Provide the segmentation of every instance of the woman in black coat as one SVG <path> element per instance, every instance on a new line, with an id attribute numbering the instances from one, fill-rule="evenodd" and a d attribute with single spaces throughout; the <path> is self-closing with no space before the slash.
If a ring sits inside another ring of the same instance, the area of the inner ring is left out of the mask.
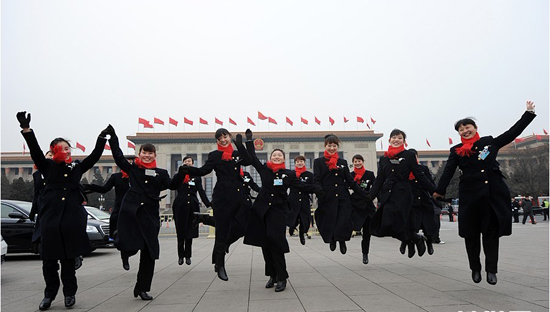
<path id="1" fill-rule="evenodd" d="M 481 280 L 481 269 L 480 254 L 481 250 L 480 237 L 482 233 L 483 248 L 486 257 L 485 264 L 488 283 L 493 285 L 497 283 L 497 274 L 499 237 L 511 235 L 512 229 L 512 214 L 509 201 L 510 193 L 496 160 L 499 149 L 512 142 L 531 122 L 535 117 L 533 102 L 527 101 L 527 110 L 518 121 L 507 131 L 495 138 L 491 136 L 480 137 L 475 122 L 469 118 L 459 120 L 455 125 L 455 129 L 460 134 L 462 143 L 454 146 L 450 150 L 450 154 L 436 190 L 433 197 L 442 197 L 457 167 L 461 170 L 462 174 L 460 178 L 459 189 L 459 208 L 460 216 L 458 225 L 459 235 L 465 239 L 466 248 L 473 281 L 478 284 Z"/>
<path id="2" fill-rule="evenodd" d="M 352 179 L 350 173 L 348 166 L 347 161 L 338 157 L 338 149 L 340 141 L 335 135 L 330 134 L 325 137 L 325 149 L 324 156 L 314 160 L 314 183 L 322 188 L 326 195 L 325 199 L 318 202 L 318 207 L 315 212 L 315 219 L 319 231 L 325 243 L 329 243 L 331 252 L 336 249 L 336 242 L 338 241 L 340 245 L 340 250 L 342 254 L 346 254 L 347 248 L 345 242 L 350 240 L 353 229 L 353 225 L 351 217 L 352 208 L 350 196 L 348 188 L 352 188 L 355 192 L 364 193 Z"/>
<path id="3" fill-rule="evenodd" d="M 206 207 L 210 207 L 211 204 L 202 185 L 201 177 L 190 177 L 187 173 L 183 178 L 183 183 L 177 189 L 177 194 L 172 206 L 177 235 L 178 247 L 178 264 L 182 265 L 185 257 L 186 265 L 191 265 L 192 247 L 192 241 L 199 236 L 198 227 L 193 225 L 193 219 L 196 213 L 200 212 L 199 203 L 197 193 L 200 195 L 202 201 Z M 183 165 L 193 166 L 193 160 L 190 155 L 183 158 Z M 174 179 L 180 174 L 176 173 Z"/>
<path id="4" fill-rule="evenodd" d="M 406 134 L 398 129 L 394 129 L 390 134 L 388 151 L 379 160 L 377 176 L 369 193 L 368 200 L 378 196 L 379 207 L 372 219 L 370 226 L 371 234 L 380 237 L 393 237 L 407 244 L 409 248 L 408 256 L 413 257 L 415 253 L 415 244 L 418 251 L 418 255 L 422 256 L 426 249 L 423 236 L 416 234 L 414 228 L 414 224 L 410 218 L 413 197 L 409 179 L 411 171 L 424 189 L 431 191 L 435 190 L 435 185 L 425 176 L 418 164 L 414 153 L 405 149 Z M 401 253 L 405 251 L 400 248 Z"/>
<path id="5" fill-rule="evenodd" d="M 127 161 L 120 149 L 118 139 L 113 128 L 109 126 L 107 133 L 111 136 L 109 140 L 113 157 L 117 165 L 129 175 L 130 187 L 122 201 L 118 218 L 118 234 L 115 240 L 115 245 L 121 252 L 123 267 L 126 271 L 130 269 L 128 258 L 140 251 L 140 260 L 137 281 L 133 293 L 136 299 L 139 295 L 142 300 L 151 300 L 154 298 L 146 293 L 150 290 L 154 273 L 155 260 L 159 258 L 160 250 L 158 235 L 160 228 L 159 203 L 160 199 L 160 192 L 167 189 L 176 189 L 181 183 L 183 178 L 171 180 L 167 171 L 156 166 L 156 150 L 154 145 L 147 143 L 140 147 L 138 156 L 132 165 Z"/>
<path id="6" fill-rule="evenodd" d="M 320 196 L 321 188 L 315 185 L 302 183 L 291 170 L 285 169 L 285 156 L 282 150 L 276 149 L 271 153 L 270 161 L 263 165 L 256 156 L 252 140 L 252 133 L 248 128 L 246 132 L 247 142 L 247 149 L 242 144 L 242 135 L 237 135 L 236 145 L 241 155 L 251 163 L 261 176 L 262 187 L 251 209 L 249 221 L 244 240 L 245 244 L 261 247 L 265 262 L 265 275 L 271 277 L 265 287 L 270 288 L 274 287 L 276 282 L 275 292 L 279 292 L 285 290 L 288 276 L 284 254 L 290 252 L 286 235 L 286 223 L 288 210 L 287 193 L 288 188 L 293 187 L 308 193 L 317 192 Z"/>
<path id="7" fill-rule="evenodd" d="M 288 199 L 290 210 L 287 221 L 287 225 L 289 228 L 290 235 L 292 235 L 296 226 L 299 226 L 299 237 L 301 245 L 305 245 L 305 235 L 309 230 L 311 222 L 311 197 L 309 193 L 301 191 L 301 190 L 291 187 Z M 294 158 L 295 168 L 294 172 L 297 178 L 299 178 L 303 183 L 310 184 L 314 184 L 313 173 L 306 170 L 305 163 L 305 157 L 301 155 Z"/>
<path id="8" fill-rule="evenodd" d="M 75 303 L 75 295 L 78 287 L 75 272 L 75 258 L 81 255 L 90 253 L 92 249 L 86 230 L 87 222 L 87 214 L 82 204 L 83 198 L 79 188 L 81 177 L 88 170 L 100 159 L 106 142 L 104 130 L 98 138 L 94 149 L 91 154 L 81 162 L 71 160 L 71 147 L 66 139 L 58 138 L 53 140 L 50 145 L 53 155 L 52 160 L 46 158 L 40 148 L 33 131 L 30 127 L 30 115 L 25 112 L 18 112 L 17 117 L 22 129 L 23 136 L 27 143 L 32 158 L 37 168 L 43 175 L 46 183 L 43 195 L 43 203 L 39 207 L 38 221 L 40 225 L 41 248 L 40 252 L 43 263 L 43 273 L 46 284 L 44 298 L 39 306 L 40 311 L 48 309 L 56 296 L 60 285 L 58 270 L 61 262 L 61 279 L 63 283 L 63 293 L 65 297 L 65 307 L 72 307 Z"/>
<path id="9" fill-rule="evenodd" d="M 361 244 L 364 264 L 368 264 L 369 260 L 368 257 L 370 246 L 370 242 L 371 236 L 369 227 L 371 219 L 376 211 L 376 208 L 371 200 L 367 201 L 364 196 L 369 192 L 375 179 L 375 176 L 373 172 L 365 169 L 364 164 L 364 158 L 360 155 L 355 155 L 352 159 L 354 170 L 351 174 L 352 179 L 358 184 L 365 193 L 363 194 L 354 192 L 351 194 L 352 212 L 353 230 L 358 231 L 362 231 L 362 239 Z"/>
<path id="10" fill-rule="evenodd" d="M 199 168 L 183 166 L 184 173 L 187 173 L 192 176 L 200 177 L 206 175 L 215 170 L 216 172 L 217 181 L 213 191 L 212 200 L 212 205 L 216 227 L 215 240 L 212 257 L 212 262 L 214 265 L 214 269 L 220 279 L 227 281 L 228 277 L 225 267 L 225 254 L 229 247 L 230 243 L 235 240 L 236 233 L 244 233 L 243 225 L 247 221 L 238 219 L 238 213 L 242 206 L 243 197 L 242 184 L 240 177 L 240 167 L 249 164 L 243 163 L 239 152 L 234 150 L 231 144 L 231 135 L 228 130 L 224 128 L 220 128 L 215 133 L 218 149 L 209 153 L 208 158 L 203 166 Z"/>

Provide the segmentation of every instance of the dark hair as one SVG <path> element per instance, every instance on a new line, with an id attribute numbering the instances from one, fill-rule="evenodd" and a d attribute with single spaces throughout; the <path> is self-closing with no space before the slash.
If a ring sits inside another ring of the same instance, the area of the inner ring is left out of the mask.
<path id="1" fill-rule="evenodd" d="M 283 150 L 281 149 L 275 148 L 277 149 L 275 149 L 271 152 L 270 156 L 270 158 L 275 151 L 280 151 L 283 155 L 284 158 L 286 158 L 286 156 Z"/>
<path id="2" fill-rule="evenodd" d="M 186 159 L 191 159 L 192 163 L 194 163 L 193 158 L 190 156 L 185 156 L 182 160 L 183 163 Z"/>
<path id="3" fill-rule="evenodd" d="M 460 126 L 465 126 L 469 124 L 473 125 L 476 130 L 477 128 L 477 126 L 473 118 L 474 117 L 468 117 L 457 121 L 454 126 L 454 127 L 457 132 Z"/>
<path id="4" fill-rule="evenodd" d="M 326 134 L 324 138 L 324 144 L 325 146 L 331 143 L 335 143 L 338 147 L 340 143 L 341 142 L 336 135 L 332 134 Z"/>
<path id="5" fill-rule="evenodd" d="M 142 150 L 148 152 L 152 152 L 156 154 L 156 149 L 154 145 L 150 143 L 146 143 L 142 145 L 141 145 L 139 150 L 140 154 Z"/>
<path id="6" fill-rule="evenodd" d="M 353 160 L 358 159 L 364 162 L 364 159 L 362 155 L 357 154 L 353 156 L 352 161 L 355 161 Z"/>
<path id="7" fill-rule="evenodd" d="M 294 158 L 294 162 L 297 162 L 299 160 L 303 160 L 305 163 L 306 159 L 303 155 L 299 155 Z"/>
<path id="8" fill-rule="evenodd" d="M 216 140 L 220 138 L 220 137 L 224 135 L 228 135 L 231 136 L 231 133 L 226 129 L 224 128 L 220 128 L 216 130 L 215 135 Z"/>
<path id="9" fill-rule="evenodd" d="M 401 134 L 403 137 L 403 139 L 406 139 L 406 135 L 405 132 L 399 129 L 393 129 L 390 134 L 390 138 L 397 135 Z"/>
<path id="10" fill-rule="evenodd" d="M 68 140 L 64 139 L 65 138 L 58 137 L 51 141 L 50 146 L 51 147 L 53 147 L 61 142 L 63 142 L 67 143 L 69 147 L 72 147 Z"/>
<path id="11" fill-rule="evenodd" d="M 418 158 L 418 153 L 416 149 L 414 149 L 412 148 L 407 150 L 412 151 Z"/>

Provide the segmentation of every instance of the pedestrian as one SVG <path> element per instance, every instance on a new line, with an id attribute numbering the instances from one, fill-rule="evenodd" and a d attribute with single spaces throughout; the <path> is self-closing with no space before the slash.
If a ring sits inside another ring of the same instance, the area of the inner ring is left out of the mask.
<path id="1" fill-rule="evenodd" d="M 519 223 L 519 210 L 521 206 L 519 202 L 516 198 L 511 198 L 512 204 L 512 208 L 513 216 L 514 220 L 513 223 Z"/>
<path id="2" fill-rule="evenodd" d="M 270 288 L 275 287 L 275 292 L 283 291 L 286 287 L 288 276 L 284 254 L 290 252 L 288 242 L 285 236 L 288 210 L 288 199 L 287 190 L 292 187 L 308 193 L 315 192 L 322 197 L 322 188 L 314 184 L 307 184 L 300 181 L 293 171 L 286 169 L 285 164 L 285 153 L 279 149 L 275 149 L 271 152 L 269 160 L 263 165 L 256 155 L 252 140 L 252 131 L 246 130 L 246 149 L 242 143 L 242 136 L 238 134 L 235 142 L 240 154 L 250 162 L 261 176 L 262 187 L 251 209 L 250 218 L 244 239 L 244 244 L 261 247 L 265 263 L 265 275 L 270 277 L 265 287 Z"/>
<path id="3" fill-rule="evenodd" d="M 308 193 L 296 188 L 292 187 L 291 186 L 288 198 L 288 202 L 290 210 L 288 215 L 287 224 L 289 228 L 289 233 L 292 237 L 295 228 L 298 226 L 300 244 L 305 245 L 305 235 L 309 230 L 311 222 L 311 195 Z M 306 158 L 302 155 L 297 155 L 294 160 L 295 166 L 294 175 L 304 183 L 307 184 L 313 184 L 313 173 L 306 170 L 305 162 Z"/>
<path id="4" fill-rule="evenodd" d="M 176 190 L 177 194 L 172 206 L 174 219 L 176 228 L 177 238 L 178 264 L 182 265 L 185 257 L 186 265 L 191 265 L 192 247 L 193 238 L 199 237 L 198 228 L 192 224 L 196 213 L 200 212 L 199 201 L 197 195 L 199 193 L 202 203 L 207 207 L 211 207 L 211 203 L 207 196 L 205 191 L 202 186 L 202 182 L 200 177 L 193 177 L 186 173 L 183 177 L 179 177 L 179 173 L 175 173 L 174 179 L 182 179 L 182 183 Z M 192 166 L 194 162 L 191 156 L 185 156 L 182 161 L 183 165 Z"/>
<path id="5" fill-rule="evenodd" d="M 449 222 L 454 222 L 454 209 L 452 204 L 450 203 L 449 202 L 447 206 L 448 208 Z"/>
<path id="6" fill-rule="evenodd" d="M 215 133 L 215 137 L 217 144 L 217 150 L 213 151 L 208 154 L 208 158 L 203 166 L 199 168 L 184 166 L 184 172 L 192 176 L 199 177 L 206 175 L 214 170 L 216 173 L 217 181 L 213 191 L 212 200 L 212 205 L 215 223 L 215 241 L 212 256 L 212 262 L 219 278 L 224 281 L 228 280 L 225 264 L 225 256 L 226 252 L 229 248 L 231 241 L 235 240 L 236 233 L 244 233 L 243 225 L 246 224 L 246 220 L 237 219 L 244 214 L 239 214 L 244 196 L 242 190 L 242 184 L 240 176 L 240 170 L 241 166 L 246 166 L 248 163 L 243 162 L 239 152 L 234 149 L 231 143 L 232 135 L 226 128 L 219 128 Z"/>
<path id="7" fill-rule="evenodd" d="M 73 161 L 71 155 L 71 147 L 68 141 L 62 138 L 56 138 L 49 144 L 53 159 L 47 159 L 40 148 L 33 131 L 30 127 L 31 115 L 24 112 L 17 112 L 17 118 L 22 129 L 22 134 L 29 148 L 31 156 L 37 168 L 44 178 L 45 187 L 42 197 L 42 203 L 37 206 L 38 220 L 40 227 L 40 255 L 43 261 L 42 271 L 46 285 L 43 299 L 39 305 L 39 310 L 47 310 L 56 296 L 60 287 L 59 264 L 61 264 L 61 280 L 63 284 L 64 303 L 67 308 L 74 307 L 76 300 L 75 296 L 78 288 L 75 270 L 76 264 L 74 259 L 93 250 L 86 232 L 87 220 L 87 213 L 82 204 L 83 196 L 79 187 L 82 176 L 87 170 L 91 169 L 100 158 L 106 142 L 104 129 L 97 139 L 96 144 L 91 154 L 81 161 Z"/>
<path id="8" fill-rule="evenodd" d="M 328 243 L 331 251 L 336 250 L 336 242 L 339 243 L 341 253 L 345 254 L 347 251 L 346 241 L 350 241 L 353 228 L 353 223 L 351 217 L 352 207 L 348 187 L 352 187 L 355 192 L 364 193 L 354 181 L 351 177 L 347 161 L 339 157 L 338 150 L 340 141 L 336 135 L 329 134 L 324 137 L 324 142 L 325 150 L 323 156 L 314 160 L 314 183 L 322 188 L 326 194 L 326 199 L 318 201 L 318 207 L 315 212 L 315 219 L 319 231 L 324 242 Z"/>
<path id="9" fill-rule="evenodd" d="M 480 137 L 475 121 L 470 118 L 462 119 L 455 123 L 455 129 L 460 134 L 462 143 L 451 147 L 450 154 L 434 195 L 435 198 L 443 196 L 458 166 L 462 172 L 459 185 L 459 205 L 460 217 L 458 223 L 459 235 L 464 238 L 469 261 L 469 265 L 472 272 L 472 280 L 478 284 L 481 280 L 481 268 L 480 255 L 481 249 L 480 236 L 482 235 L 483 247 L 485 255 L 485 269 L 487 273 L 487 282 L 492 285 L 497 283 L 497 274 L 499 243 L 499 237 L 511 235 L 512 229 L 512 214 L 509 201 L 510 195 L 509 189 L 505 183 L 497 161 L 497 154 L 500 149 L 513 141 L 531 122 L 535 117 L 533 102 L 527 101 L 527 110 L 518 121 L 508 130 L 497 137 L 488 136 Z"/>
<path id="10" fill-rule="evenodd" d="M 353 156 L 352 161 L 354 169 L 351 173 L 352 180 L 365 192 L 363 193 L 354 192 L 350 195 L 352 207 L 352 212 L 353 230 L 358 231 L 356 232 L 362 231 L 361 247 L 363 258 L 363 264 L 368 264 L 369 262 L 368 254 L 369 254 L 371 236 L 369 227 L 372 218 L 376 212 L 376 208 L 371 200 L 366 200 L 365 198 L 374 183 L 375 177 L 374 172 L 367 170 L 364 166 L 364 157 L 358 154 Z"/>
<path id="11" fill-rule="evenodd" d="M 533 213 L 533 208 L 532 197 L 530 196 L 526 196 L 522 201 L 521 205 L 523 209 L 523 217 L 522 224 L 525 224 L 528 217 L 529 217 L 532 225 L 536 224 Z"/>
<path id="12" fill-rule="evenodd" d="M 549 216 L 549 203 L 548 199 L 544 199 L 542 205 L 542 209 L 544 217 L 544 220 L 542 221 L 547 221 Z"/>
<path id="13" fill-rule="evenodd" d="M 171 180 L 167 170 L 156 167 L 156 149 L 153 144 L 147 143 L 140 146 L 138 155 L 133 164 L 129 163 L 123 154 L 119 146 L 118 138 L 113 127 L 109 126 L 106 133 L 110 135 L 109 141 L 113 158 L 115 162 L 129 177 L 130 188 L 122 200 L 118 217 L 118 233 L 115 239 L 115 245 L 121 252 L 122 263 L 125 270 L 130 270 L 129 257 L 140 252 L 139 268 L 133 294 L 135 298 L 139 297 L 143 300 L 150 300 L 154 299 L 149 294 L 154 274 L 155 260 L 159 259 L 160 251 L 158 236 L 160 228 L 159 204 L 161 191 L 168 189 L 175 190 L 181 183 L 183 178 Z"/>

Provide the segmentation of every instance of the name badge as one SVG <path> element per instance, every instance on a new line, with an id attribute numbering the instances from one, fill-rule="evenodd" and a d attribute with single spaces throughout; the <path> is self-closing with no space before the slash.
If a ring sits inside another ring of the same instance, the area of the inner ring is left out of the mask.
<path id="1" fill-rule="evenodd" d="M 272 185 L 277 186 L 282 186 L 283 184 L 283 179 L 274 179 L 274 184 Z"/>
<path id="2" fill-rule="evenodd" d="M 154 176 L 152 177 L 156 176 L 156 172 L 155 170 L 147 169 L 145 171 L 145 175 L 148 176 Z"/>
<path id="3" fill-rule="evenodd" d="M 489 146 L 485 146 L 484 148 L 479 154 L 478 158 L 481 160 L 485 160 L 486 158 L 490 153 L 489 149 L 488 151 Z"/>
<path id="4" fill-rule="evenodd" d="M 247 177 L 242 180 L 245 182 L 249 182 L 250 180 L 251 179 Z"/>
<path id="5" fill-rule="evenodd" d="M 188 182 L 188 185 L 193 186 L 195 186 L 195 182 L 192 180 Z"/>
<path id="6" fill-rule="evenodd" d="M 396 159 L 390 159 L 390 163 L 396 165 L 400 164 L 400 161 Z"/>

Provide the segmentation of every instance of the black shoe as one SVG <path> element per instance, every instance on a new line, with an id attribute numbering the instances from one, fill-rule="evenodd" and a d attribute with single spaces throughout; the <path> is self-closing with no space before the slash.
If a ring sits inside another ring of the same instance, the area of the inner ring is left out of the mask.
<path id="1" fill-rule="evenodd" d="M 493 273 L 487 272 L 487 282 L 492 285 L 498 284 L 497 283 L 497 278 L 496 273 Z"/>
<path id="2" fill-rule="evenodd" d="M 77 256 L 79 257 L 75 257 L 75 270 L 77 270 L 81 267 L 83 262 L 83 257 L 81 256 Z"/>
<path id="3" fill-rule="evenodd" d="M 190 257 L 189 257 L 187 258 L 186 258 L 185 262 L 187 265 L 191 265 L 192 262 Z"/>
<path id="4" fill-rule="evenodd" d="M 336 241 L 331 241 L 329 244 L 330 250 L 333 251 L 336 249 Z"/>
<path id="5" fill-rule="evenodd" d="M 278 281 L 276 286 L 275 288 L 275 292 L 279 292 L 284 291 L 284 290 L 286 287 L 286 283 L 287 283 L 286 279 L 282 281 Z"/>
<path id="6" fill-rule="evenodd" d="M 45 297 L 41 302 L 39 305 L 39 310 L 46 310 L 50 307 L 53 300 L 54 299 L 50 298 Z"/>
<path id="7" fill-rule="evenodd" d="M 480 271 L 472 271 L 472 279 L 474 282 L 475 283 L 480 283 L 482 279 Z"/>
<path id="8" fill-rule="evenodd" d="M 74 295 L 72 296 L 66 296 L 64 301 L 65 305 L 65 307 L 70 308 L 72 308 L 75 304 L 76 300 Z"/>
<path id="9" fill-rule="evenodd" d="M 310 239 L 311 239 L 311 236 L 308 234 L 306 234 L 307 238 Z"/>
<path id="10" fill-rule="evenodd" d="M 339 242 L 340 246 L 340 250 L 342 254 L 346 254 L 347 250 L 347 249 L 345 241 L 341 241 Z"/>
<path id="11" fill-rule="evenodd" d="M 405 242 L 401 242 L 400 248 L 399 249 L 400 253 L 404 255 L 406 251 L 407 244 Z"/>
<path id="12" fill-rule="evenodd" d="M 303 245 L 305 245 L 306 241 L 305 240 L 304 233 L 300 232 L 299 235 L 300 243 Z"/>
<path id="13" fill-rule="evenodd" d="M 369 263 L 368 254 L 363 254 L 363 264 L 367 264 Z"/>
<path id="14" fill-rule="evenodd" d="M 423 235 L 418 235 L 418 239 L 415 243 L 416 247 L 417 247 L 418 255 L 419 257 L 423 256 L 423 255 L 426 251 L 425 239 Z"/>
<path id="15" fill-rule="evenodd" d="M 270 278 L 267 283 L 266 282 L 265 288 L 273 288 L 275 284 L 275 279 L 274 277 L 270 277 Z"/>
<path id="16" fill-rule="evenodd" d="M 130 270 L 129 260 L 128 256 L 124 255 L 122 257 L 122 265 L 125 271 L 126 270 Z"/>
<path id="17" fill-rule="evenodd" d="M 410 241 L 409 240 L 407 244 L 408 248 L 408 257 L 411 258 L 415 255 L 415 249 L 414 245 L 415 246 L 414 242 Z"/>
<path id="18" fill-rule="evenodd" d="M 184 259 L 183 258 L 179 258 L 178 261 L 178 265 L 182 265 L 184 261 Z"/>
<path id="19" fill-rule="evenodd" d="M 144 291 L 141 291 L 134 289 L 134 298 L 137 298 L 138 296 L 143 300 L 153 300 L 153 297 L 148 294 Z"/>
<path id="20" fill-rule="evenodd" d="M 225 269 L 224 266 L 220 266 L 222 267 L 218 267 L 218 272 L 217 270 L 218 276 L 219 278 L 224 281 L 228 281 L 228 277 Z"/>
<path id="21" fill-rule="evenodd" d="M 433 255 L 434 251 L 433 245 L 431 240 L 426 240 L 427 251 L 429 255 Z"/>

